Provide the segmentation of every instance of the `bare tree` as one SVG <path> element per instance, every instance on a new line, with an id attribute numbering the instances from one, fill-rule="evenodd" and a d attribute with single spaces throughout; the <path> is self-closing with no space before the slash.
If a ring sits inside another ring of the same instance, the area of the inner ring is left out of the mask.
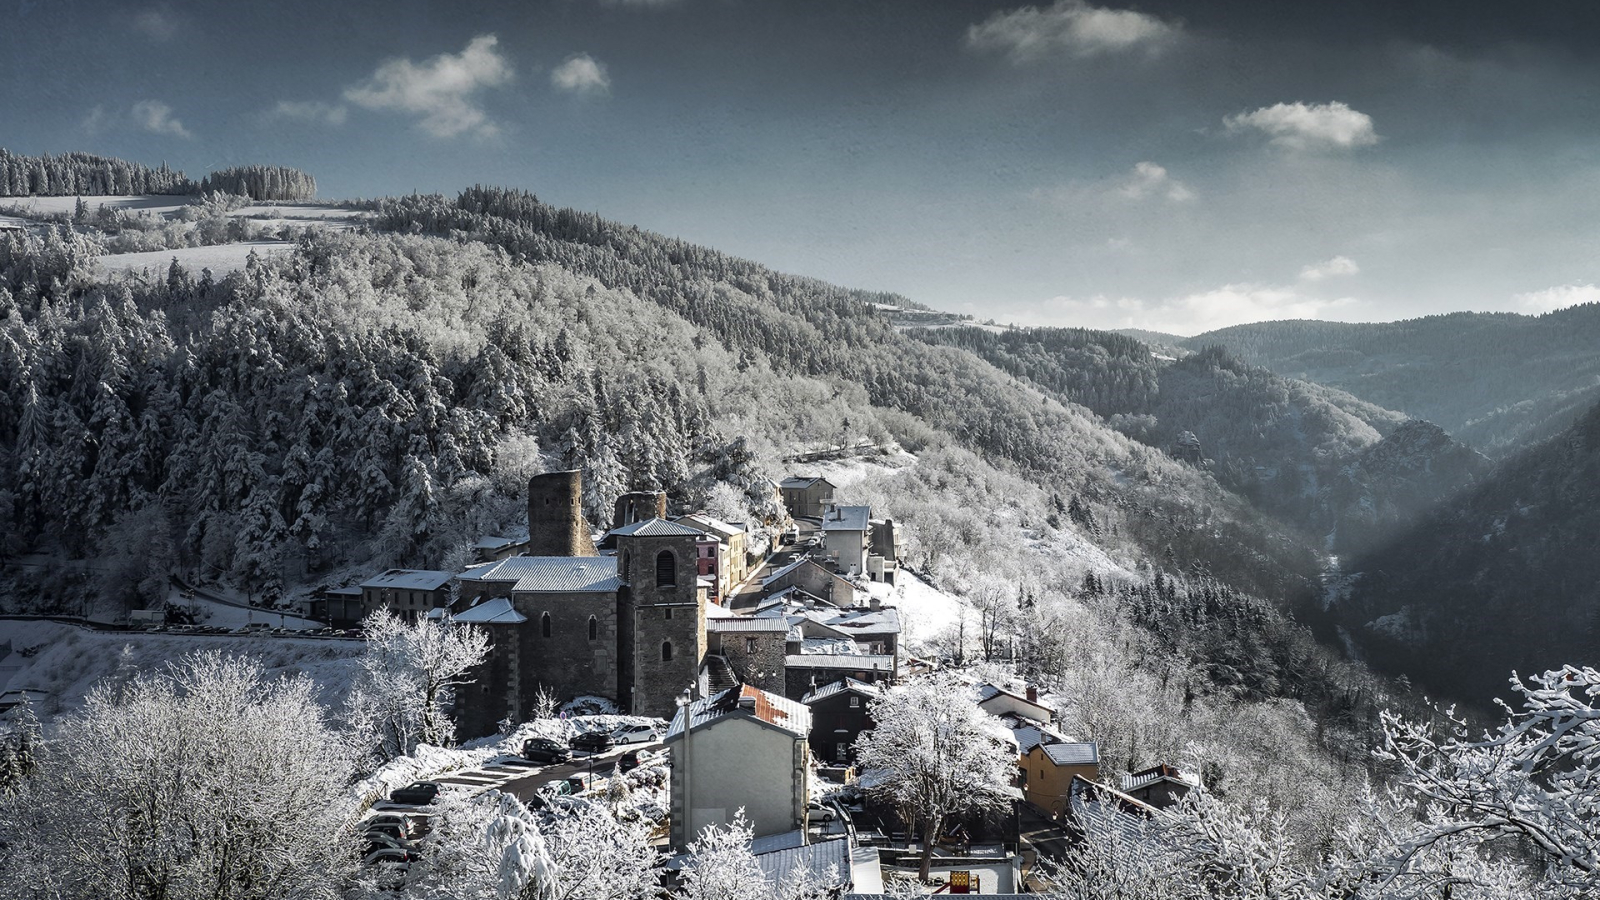
<path id="1" fill-rule="evenodd" d="M 360 660 L 360 673 L 346 705 L 357 742 L 381 762 L 411 753 L 418 744 L 447 745 L 454 740 L 454 726 L 448 713 L 456 689 L 469 681 L 466 676 L 486 659 L 489 639 L 481 629 L 453 624 L 448 618 L 434 619 L 422 617 L 409 624 L 383 609 L 368 616 L 362 625 L 368 645 Z"/>

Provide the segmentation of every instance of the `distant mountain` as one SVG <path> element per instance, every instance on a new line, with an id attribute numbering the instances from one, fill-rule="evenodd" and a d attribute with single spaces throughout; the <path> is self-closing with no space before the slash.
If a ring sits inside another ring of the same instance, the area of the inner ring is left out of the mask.
<path id="1" fill-rule="evenodd" d="M 1247 365 L 1217 345 L 1172 361 L 1125 333 L 1042 328 L 993 331 L 972 327 L 916 330 L 909 333 L 928 342 L 958 346 L 1066 401 L 1086 406 L 1124 434 L 1209 472 L 1224 486 L 1339 553 L 1363 549 L 1480 476 L 1489 461 L 1434 426 L 1324 386 L 1280 376 L 1262 367 Z"/>
<path id="2" fill-rule="evenodd" d="M 1575 662 L 1593 663 L 1600 640 L 1600 408 L 1598 404 L 1562 433 L 1505 460 L 1474 489 L 1445 504 L 1397 539 L 1352 561 L 1350 569 L 1361 573 L 1333 611 L 1373 664 L 1417 679 L 1437 692 L 1470 697 L 1503 692 L 1508 671 L 1526 674 Z"/>
<path id="3" fill-rule="evenodd" d="M 1182 345 L 1193 350 L 1218 344 L 1245 360 L 1283 375 L 1335 387 L 1376 404 L 1437 423 L 1453 435 L 1496 456 L 1564 429 L 1600 396 L 1600 304 L 1590 303 L 1538 316 L 1503 313 L 1458 313 L 1390 323 L 1354 324 L 1314 321 L 1279 321 L 1236 326 L 1185 339 Z"/>

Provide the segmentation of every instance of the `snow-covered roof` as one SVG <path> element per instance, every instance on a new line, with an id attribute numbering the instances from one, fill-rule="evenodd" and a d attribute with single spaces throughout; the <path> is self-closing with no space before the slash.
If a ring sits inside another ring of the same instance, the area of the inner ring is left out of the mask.
<path id="1" fill-rule="evenodd" d="M 343 587 L 331 588 L 324 591 L 325 596 L 349 597 L 360 598 L 362 591 L 360 585 L 352 585 Z"/>
<path id="2" fill-rule="evenodd" d="M 876 610 L 849 609 L 830 614 L 826 621 L 830 625 L 858 635 L 877 634 L 899 634 L 902 629 L 898 610 L 894 607 L 883 607 Z"/>
<path id="3" fill-rule="evenodd" d="M 823 518 L 822 527 L 824 531 L 865 531 L 869 529 L 870 507 L 866 506 L 837 506 Z"/>
<path id="4" fill-rule="evenodd" d="M 657 518 L 650 518 L 610 531 L 607 536 L 640 536 L 645 537 L 703 535 L 704 530 L 689 527 Z"/>
<path id="5" fill-rule="evenodd" d="M 803 489 L 808 488 L 818 483 L 823 483 L 833 487 L 833 485 L 824 478 L 819 476 L 790 476 L 779 483 L 779 487 L 791 489 Z"/>
<path id="6" fill-rule="evenodd" d="M 432 570 L 391 569 L 362 583 L 361 588 L 397 589 L 408 590 L 436 590 L 445 586 L 455 575 L 451 572 Z"/>
<path id="7" fill-rule="evenodd" d="M 736 617 L 732 618 L 707 619 L 706 628 L 708 632 L 787 632 L 789 627 L 786 621 L 780 618 L 766 617 Z"/>
<path id="8" fill-rule="evenodd" d="M 1036 725 L 1029 724 L 1011 728 L 1012 734 L 1020 754 L 1028 754 L 1033 748 L 1043 744 L 1061 743 L 1064 739 L 1062 735 Z"/>
<path id="9" fill-rule="evenodd" d="M 526 617 L 516 611 L 510 600 L 505 598 L 493 598 L 470 608 L 453 617 L 454 622 L 468 624 L 518 624 L 527 621 Z"/>
<path id="10" fill-rule="evenodd" d="M 823 885 L 830 886 L 848 885 L 851 881 L 851 840 L 841 836 L 840 838 L 755 854 L 755 860 L 768 884 L 775 886 L 790 883 L 789 879 L 797 877 L 800 872 L 808 872 Z"/>
<path id="11" fill-rule="evenodd" d="M 623 583 L 618 575 L 616 557 L 590 557 L 515 557 L 474 567 L 463 572 L 460 577 L 461 581 L 512 582 L 514 592 L 525 593 L 548 592 L 577 593 L 594 593 L 615 592 Z"/>
<path id="12" fill-rule="evenodd" d="M 1196 787 L 1201 784 L 1198 776 L 1165 764 L 1161 764 L 1138 772 L 1122 775 L 1120 785 L 1122 792 L 1131 792 L 1161 781 L 1168 781 L 1188 787 Z"/>
<path id="13" fill-rule="evenodd" d="M 1069 785 L 1068 804 L 1070 813 L 1080 829 L 1089 835 L 1097 837 L 1117 834 L 1122 839 L 1112 844 L 1115 853 L 1144 854 L 1159 851 L 1159 847 L 1148 832 L 1147 823 L 1156 812 L 1155 808 L 1121 792 L 1075 775 Z"/>
<path id="14" fill-rule="evenodd" d="M 675 523 L 700 530 L 721 538 L 727 539 L 743 533 L 744 529 L 739 526 L 725 522 L 702 513 L 697 513 L 680 517 L 674 520 Z"/>
<path id="15" fill-rule="evenodd" d="M 814 689 L 802 697 L 800 702 L 808 705 L 848 691 L 872 698 L 880 698 L 882 694 L 878 687 L 847 676 L 825 686 Z"/>
<path id="16" fill-rule="evenodd" d="M 832 669 L 840 669 L 860 671 L 877 671 L 888 672 L 893 670 L 894 658 L 888 655 L 860 654 L 791 654 L 786 656 L 786 665 L 791 668 Z"/>
<path id="17" fill-rule="evenodd" d="M 809 562 L 815 565 L 813 561 L 805 557 L 801 557 L 777 570 L 768 575 L 762 582 L 764 587 L 773 583 L 789 574 L 805 564 Z"/>
<path id="18" fill-rule="evenodd" d="M 1044 744 L 1040 748 L 1045 756 L 1055 765 L 1097 765 L 1099 761 L 1099 746 L 1093 742 L 1062 742 L 1064 743 Z"/>
<path id="19" fill-rule="evenodd" d="M 530 539 L 527 529 L 522 529 L 506 535 L 486 535 L 480 538 L 474 545 L 474 549 L 485 550 L 499 550 L 519 544 L 527 543 Z"/>
<path id="20" fill-rule="evenodd" d="M 697 700 L 685 707 L 679 709 L 665 737 L 667 743 L 682 737 L 686 718 L 692 720 L 691 728 L 695 731 L 728 717 L 738 716 L 754 720 L 802 738 L 810 732 L 811 716 L 809 708 L 799 702 L 747 685 L 729 689 L 713 697 Z"/>

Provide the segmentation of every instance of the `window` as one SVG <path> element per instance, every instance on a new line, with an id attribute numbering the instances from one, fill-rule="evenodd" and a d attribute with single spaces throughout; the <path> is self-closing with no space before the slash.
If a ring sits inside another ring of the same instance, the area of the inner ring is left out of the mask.
<path id="1" fill-rule="evenodd" d="M 552 635 L 552 620 L 550 614 L 546 612 L 541 615 L 541 633 L 543 638 L 550 638 Z"/>
<path id="2" fill-rule="evenodd" d="M 747 637 L 745 640 L 745 651 L 747 654 L 756 652 L 758 644 L 757 638 L 751 637 Z"/>
<path id="3" fill-rule="evenodd" d="M 851 695 L 849 705 L 852 708 L 859 708 L 861 704 L 860 701 L 860 697 Z"/>
<path id="4" fill-rule="evenodd" d="M 661 587 L 676 586 L 676 562 L 675 555 L 669 550 L 663 550 L 656 556 L 656 586 Z"/>
<path id="5" fill-rule="evenodd" d="M 662 642 L 661 651 L 661 657 L 662 661 L 671 661 L 673 658 L 673 647 L 670 639 Z"/>
<path id="6" fill-rule="evenodd" d="M 596 640 L 598 636 L 598 622 L 596 616 L 590 616 L 588 620 L 588 639 L 592 641 Z"/>
<path id="7" fill-rule="evenodd" d="M 664 619 L 672 620 L 672 610 L 670 607 L 664 609 Z"/>

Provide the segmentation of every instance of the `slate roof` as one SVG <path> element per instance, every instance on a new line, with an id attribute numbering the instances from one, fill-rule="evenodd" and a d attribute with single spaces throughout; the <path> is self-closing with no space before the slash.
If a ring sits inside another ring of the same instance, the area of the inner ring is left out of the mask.
<path id="1" fill-rule="evenodd" d="M 413 590 L 436 590 L 448 584 L 455 575 L 451 572 L 428 570 L 391 569 L 362 583 L 360 587 L 367 588 Z"/>
<path id="2" fill-rule="evenodd" d="M 708 619 L 706 623 L 707 632 L 771 632 L 784 633 L 790 630 L 787 622 L 781 618 L 767 617 L 732 617 L 734 618 Z"/>
<path id="3" fill-rule="evenodd" d="M 615 592 L 623 583 L 617 572 L 616 557 L 589 557 L 515 557 L 474 567 L 462 573 L 459 579 L 466 581 L 511 582 L 515 593 L 555 592 L 564 593 L 598 593 Z"/>
<path id="4" fill-rule="evenodd" d="M 882 696 L 882 692 L 875 686 L 849 677 L 845 677 L 823 687 L 816 688 L 802 697 L 800 702 L 809 705 L 847 691 L 876 699 Z"/>
<path id="5" fill-rule="evenodd" d="M 680 739 L 683 734 L 686 716 L 692 720 L 691 729 L 699 730 L 722 719 L 735 716 L 754 719 L 766 725 L 804 739 L 810 732 L 811 716 L 809 708 L 799 702 L 746 685 L 731 688 L 713 697 L 697 700 L 677 712 L 663 740 L 669 742 Z M 738 701 L 746 696 L 754 700 L 754 708 L 743 708 Z"/>
<path id="6" fill-rule="evenodd" d="M 745 529 L 709 516 L 697 513 L 680 517 L 674 521 L 678 524 L 697 529 L 725 539 L 744 533 Z"/>
<path id="7" fill-rule="evenodd" d="M 705 534 L 704 530 L 690 527 L 657 518 L 650 518 L 610 531 L 607 536 L 644 536 L 648 537 L 693 535 L 700 536 Z"/>
<path id="8" fill-rule="evenodd" d="M 493 598 L 470 608 L 453 617 L 454 622 L 468 624 L 519 624 L 528 620 L 516 611 L 510 600 L 503 598 Z"/>
<path id="9" fill-rule="evenodd" d="M 867 531 L 870 527 L 870 506 L 837 506 L 823 518 L 822 527 L 823 531 Z"/>
<path id="10" fill-rule="evenodd" d="M 818 476 L 792 476 L 781 481 L 779 487 L 793 489 L 803 489 L 808 488 L 819 482 L 827 483 L 832 486 L 831 482 L 827 482 L 825 478 Z"/>
<path id="11" fill-rule="evenodd" d="M 1099 746 L 1093 742 L 1064 742 L 1060 743 L 1042 745 L 1041 749 L 1046 757 L 1055 765 L 1097 765 L 1099 761 Z"/>
<path id="12" fill-rule="evenodd" d="M 1163 780 L 1169 781 L 1189 787 L 1197 787 L 1200 782 L 1198 776 L 1161 763 L 1154 767 L 1130 774 L 1126 774 L 1121 777 L 1120 787 L 1123 792 L 1131 792 Z"/>
<path id="13" fill-rule="evenodd" d="M 509 546 L 526 543 L 530 540 L 529 535 L 525 528 L 507 535 L 484 535 L 474 545 L 474 549 L 487 550 L 499 550 Z"/>
<path id="14" fill-rule="evenodd" d="M 899 634 L 902 629 L 898 610 L 894 607 L 883 607 L 877 610 L 847 610 L 833 615 L 827 620 L 827 624 L 858 635 L 875 634 Z"/>
<path id="15" fill-rule="evenodd" d="M 802 557 L 788 564 L 764 578 L 762 583 L 764 587 L 773 583 L 797 569 L 801 566 L 809 562 L 815 565 L 813 561 L 806 557 Z"/>
<path id="16" fill-rule="evenodd" d="M 842 838 L 803 845 L 754 855 L 767 883 L 775 886 L 782 884 L 802 871 L 809 872 L 823 884 L 831 886 L 847 885 L 851 883 L 851 840 Z M 832 878 L 828 878 L 831 867 Z"/>
<path id="17" fill-rule="evenodd" d="M 870 671 L 893 672 L 894 657 L 887 655 L 859 654 L 791 654 L 786 656 L 786 666 L 791 668 L 814 669 L 842 669 L 860 671 Z"/>
<path id="18" fill-rule="evenodd" d="M 1120 839 L 1111 845 L 1113 854 L 1132 862 L 1160 850 L 1146 826 L 1156 809 L 1125 794 L 1075 775 L 1069 787 L 1068 806 L 1071 817 L 1085 834 L 1105 839 L 1115 834 Z"/>

